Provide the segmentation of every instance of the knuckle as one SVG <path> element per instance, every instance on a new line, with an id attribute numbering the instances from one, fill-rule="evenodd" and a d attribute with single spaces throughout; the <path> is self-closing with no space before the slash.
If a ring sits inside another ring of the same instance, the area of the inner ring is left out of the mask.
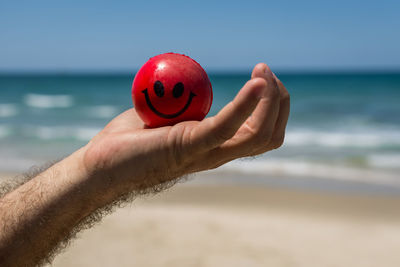
<path id="1" fill-rule="evenodd" d="M 182 146 L 181 146 L 179 141 L 175 140 L 171 146 L 169 146 L 169 155 L 168 160 L 169 158 L 168 165 L 171 166 L 173 168 L 177 169 L 183 165 L 186 157 L 183 155 L 185 154 Z"/>
<path id="2" fill-rule="evenodd" d="M 189 153 L 187 143 L 188 145 L 189 141 L 185 140 L 183 132 L 185 131 L 183 130 L 181 131 L 171 131 L 168 136 L 167 141 L 169 145 L 167 146 L 168 150 L 168 156 L 166 162 L 170 169 L 179 169 L 187 165 L 192 157 L 188 157 Z"/>

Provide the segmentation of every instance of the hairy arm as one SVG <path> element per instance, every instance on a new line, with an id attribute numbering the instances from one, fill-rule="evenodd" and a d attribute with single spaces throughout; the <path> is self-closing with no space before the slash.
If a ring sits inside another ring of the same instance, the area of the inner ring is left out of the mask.
<path id="1" fill-rule="evenodd" d="M 103 212 L 109 210 L 122 200 L 131 199 L 136 195 L 160 191 L 164 188 L 171 185 L 184 175 L 217 167 L 236 158 L 256 155 L 277 148 L 282 144 L 289 111 L 289 96 L 283 85 L 273 74 L 265 64 L 259 64 L 253 69 L 252 79 L 245 84 L 233 101 L 223 108 L 216 116 L 208 118 L 200 122 L 185 122 L 169 127 L 147 129 L 136 113 L 134 109 L 128 110 L 114 119 L 95 137 L 85 146 L 71 155 L 0 198 L 0 266 L 34 266 L 51 261 L 56 252 L 67 245 L 69 240 L 80 230 L 92 226 L 93 222 L 100 219 Z"/>
<path id="2" fill-rule="evenodd" d="M 94 182 L 88 184 L 84 166 L 80 164 L 84 150 L 80 150 L 48 169 L 4 196 L 0 201 L 0 260 L 1 266 L 34 266 L 40 264 L 57 246 L 61 242 L 73 233 L 72 229 L 82 221 L 86 216 L 94 211 L 96 207 L 92 202 L 101 201 Z"/>

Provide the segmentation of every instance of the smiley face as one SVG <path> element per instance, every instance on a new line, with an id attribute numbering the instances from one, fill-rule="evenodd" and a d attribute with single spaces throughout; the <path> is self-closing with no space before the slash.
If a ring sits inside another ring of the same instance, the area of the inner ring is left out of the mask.
<path id="1" fill-rule="evenodd" d="M 200 65 L 192 59 L 183 55 L 171 53 L 167 53 L 153 57 L 142 66 L 135 76 L 132 87 L 132 97 L 135 109 L 138 114 L 147 126 L 154 127 L 173 125 L 181 121 L 194 120 L 202 120 L 208 112 L 211 106 L 212 100 L 212 91 L 211 84 L 207 75 Z"/>
<path id="2" fill-rule="evenodd" d="M 146 102 L 151 111 L 152 111 L 158 116 L 162 118 L 169 119 L 175 118 L 179 116 L 185 112 L 188 108 L 192 102 L 193 97 L 197 96 L 196 95 L 195 93 L 191 92 L 183 108 L 176 112 L 171 114 L 166 114 L 157 110 L 152 103 L 150 99 L 148 90 L 147 88 L 142 91 L 143 95 L 144 94 Z M 164 86 L 162 82 L 157 80 L 154 84 L 153 87 L 154 93 L 155 93 L 157 97 L 161 98 L 165 95 L 165 90 Z M 173 97 L 175 98 L 179 98 L 183 95 L 185 88 L 184 89 L 184 84 L 181 82 L 179 82 L 174 85 L 172 92 Z"/>

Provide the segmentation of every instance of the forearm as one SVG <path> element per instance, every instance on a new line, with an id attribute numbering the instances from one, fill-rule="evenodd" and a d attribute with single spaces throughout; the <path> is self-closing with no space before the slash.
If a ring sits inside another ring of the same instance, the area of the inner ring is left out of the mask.
<path id="1" fill-rule="evenodd" d="M 0 266 L 34 266 L 44 259 L 56 248 L 58 244 L 75 232 L 74 228 L 91 213 L 109 202 L 111 197 L 104 193 L 104 186 L 101 181 L 89 176 L 83 162 L 85 147 L 66 158 L 0 199 Z"/>

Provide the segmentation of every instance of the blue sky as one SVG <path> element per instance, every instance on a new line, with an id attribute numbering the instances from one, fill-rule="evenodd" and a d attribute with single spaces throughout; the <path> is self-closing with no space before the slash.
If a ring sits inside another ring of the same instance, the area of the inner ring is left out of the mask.
<path id="1" fill-rule="evenodd" d="M 282 70 L 345 69 L 400 69 L 400 1 L 341 1 L 208 1 L 82 1 L 0 1 L 0 71 L 128 71 L 139 68 L 150 56 L 169 51 L 184 53 L 199 61 L 208 70 L 242 70 L 250 68 L 256 63 L 262 61 L 267 62 L 272 68 Z"/>

